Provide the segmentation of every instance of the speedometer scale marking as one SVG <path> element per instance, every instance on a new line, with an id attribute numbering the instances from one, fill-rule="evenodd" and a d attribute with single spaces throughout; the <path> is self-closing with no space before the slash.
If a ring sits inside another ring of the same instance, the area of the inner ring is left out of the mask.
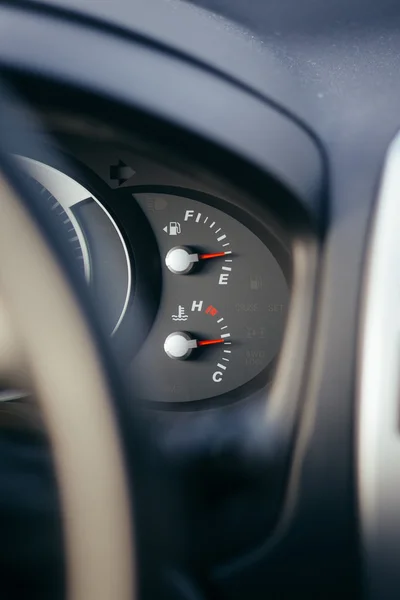
<path id="1" fill-rule="evenodd" d="M 89 264 L 85 264 L 83 249 L 81 241 L 78 236 L 76 228 L 73 225 L 65 210 L 55 197 L 50 193 L 48 189 L 36 180 L 30 177 L 31 182 L 36 188 L 41 196 L 42 195 L 50 211 L 56 216 L 59 221 L 61 227 L 61 231 L 70 245 L 72 251 L 76 260 L 79 261 L 78 265 L 83 274 L 88 278 L 90 272 L 89 269 Z"/>
<path id="2" fill-rule="evenodd" d="M 192 199 L 166 194 L 136 194 L 136 198 L 155 232 L 162 262 L 162 291 L 159 310 L 150 334 L 132 364 L 132 380 L 141 397 L 148 400 L 178 402 L 213 398 L 240 388 L 265 371 L 277 354 L 282 338 L 289 296 L 286 279 L 275 257 L 264 243 L 240 222 L 213 206 Z M 163 210 L 150 210 L 156 203 L 163 206 Z"/>

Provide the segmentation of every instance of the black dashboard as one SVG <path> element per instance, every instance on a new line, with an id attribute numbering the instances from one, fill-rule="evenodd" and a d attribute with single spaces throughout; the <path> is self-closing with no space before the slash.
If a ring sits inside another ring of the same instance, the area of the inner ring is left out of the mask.
<path id="1" fill-rule="evenodd" d="M 0 65 L 2 78 L 29 102 L 48 134 L 32 152 L 15 142 L 13 153 L 46 202 L 88 288 L 104 332 L 108 335 L 129 393 L 131 416 L 140 408 L 146 433 L 154 447 L 138 497 L 139 512 L 157 514 L 153 526 L 171 541 L 159 544 L 171 557 L 171 570 L 183 579 L 170 585 L 179 598 L 215 597 L 229 599 L 277 598 L 314 598 L 361 597 L 359 516 L 357 512 L 355 424 L 359 342 L 368 247 L 385 157 L 399 126 L 400 12 L 396 2 L 262 0 L 247 2 L 223 0 L 138 2 L 134 12 L 123 2 L 54 2 L 0 2 Z M 143 542 L 143 557 L 158 549 L 157 533 L 151 543 Z M 167 492 L 160 471 L 176 483 Z M 58 43 L 51 53 L 46 30 Z M 144 570 L 145 588 L 152 576 Z"/>

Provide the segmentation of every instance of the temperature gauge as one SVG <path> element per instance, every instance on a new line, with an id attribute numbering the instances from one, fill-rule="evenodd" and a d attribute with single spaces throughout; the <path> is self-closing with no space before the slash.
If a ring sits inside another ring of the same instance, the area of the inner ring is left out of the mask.
<path id="1" fill-rule="evenodd" d="M 228 325 L 225 322 L 224 317 L 220 316 L 218 309 L 211 305 L 203 310 L 204 304 L 202 300 L 198 301 L 194 300 L 192 304 L 191 312 L 204 312 L 204 316 L 214 318 L 215 333 L 213 338 L 196 338 L 195 334 L 188 331 L 175 331 L 169 334 L 164 343 L 164 349 L 168 357 L 174 360 L 186 360 L 190 358 L 194 360 L 200 360 L 203 352 L 208 352 L 213 351 L 213 355 L 215 362 L 215 371 L 211 367 L 210 377 L 216 383 L 221 383 L 228 368 L 232 351 L 230 347 L 232 343 Z M 179 306 L 179 311 L 182 316 L 184 312 L 183 307 Z M 187 325 L 190 327 L 190 320 Z M 206 328 L 208 323 L 204 323 Z"/>

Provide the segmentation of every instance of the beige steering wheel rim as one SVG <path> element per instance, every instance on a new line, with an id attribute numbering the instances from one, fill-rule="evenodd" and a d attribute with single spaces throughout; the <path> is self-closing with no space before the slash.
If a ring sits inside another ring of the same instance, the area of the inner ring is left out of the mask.
<path id="1" fill-rule="evenodd" d="M 0 380 L 14 386 L 28 386 L 38 400 L 47 428 L 53 452 L 63 518 L 66 559 L 67 600 L 131 600 L 135 597 L 134 556 L 132 536 L 131 510 L 125 468 L 115 418 L 111 409 L 110 392 L 102 372 L 96 349 L 75 298 L 59 267 L 35 223 L 0 171 Z"/>

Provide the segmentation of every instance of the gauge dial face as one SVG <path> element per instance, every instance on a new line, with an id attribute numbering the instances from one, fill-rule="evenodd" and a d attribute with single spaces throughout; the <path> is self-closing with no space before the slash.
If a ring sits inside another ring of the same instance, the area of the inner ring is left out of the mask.
<path id="1" fill-rule="evenodd" d="M 132 383 L 141 398 L 154 401 L 184 402 L 210 398 L 227 394 L 248 383 L 267 370 L 277 355 L 282 339 L 288 306 L 289 293 L 287 281 L 277 260 L 264 242 L 237 220 L 211 205 L 191 199 L 167 194 L 137 194 L 136 197 L 152 226 L 159 246 L 163 268 L 162 294 L 159 311 L 150 334 L 133 362 L 132 369 Z"/>

